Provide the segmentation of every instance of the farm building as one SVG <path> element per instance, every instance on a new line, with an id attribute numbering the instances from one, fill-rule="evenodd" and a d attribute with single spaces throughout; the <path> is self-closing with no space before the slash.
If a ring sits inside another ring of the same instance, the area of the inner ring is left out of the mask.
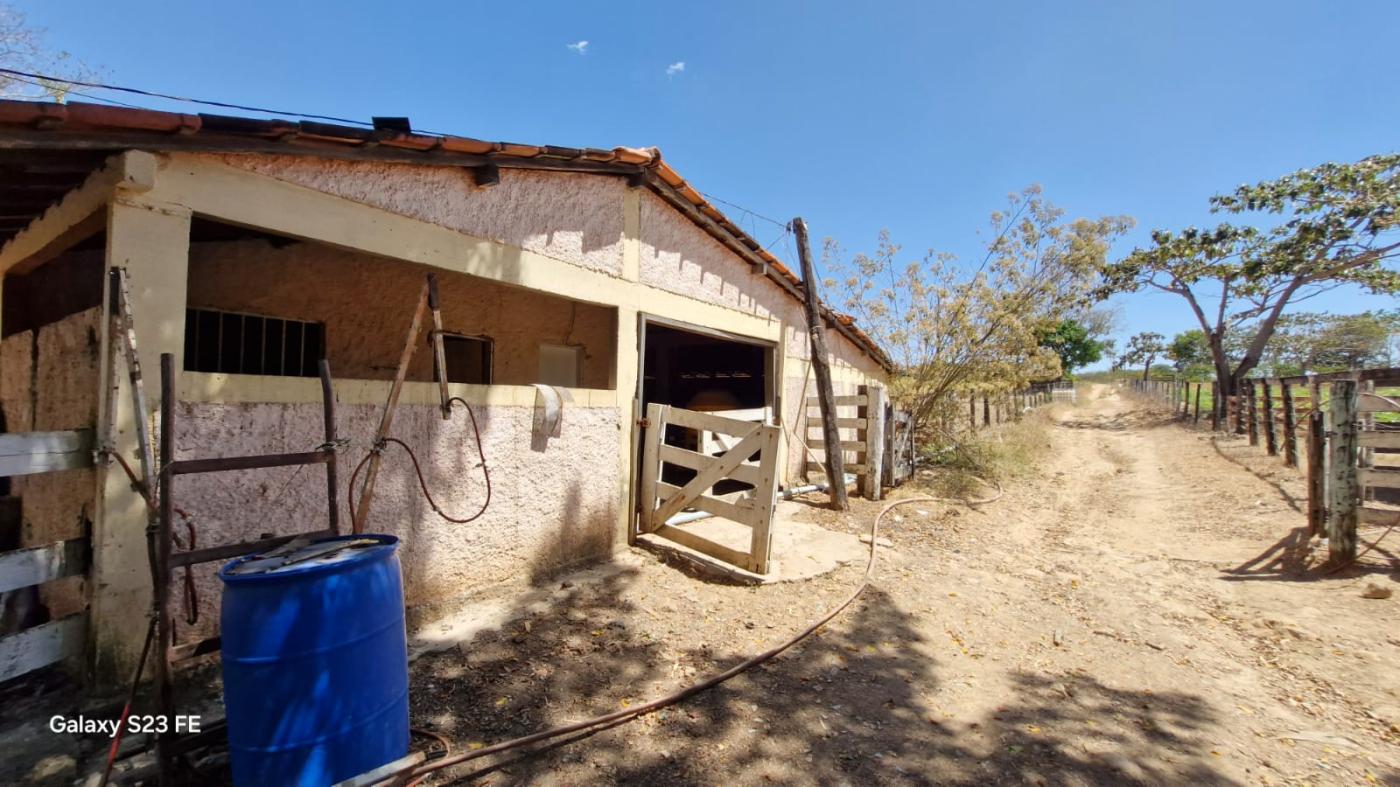
<path id="1" fill-rule="evenodd" d="M 4 551 L 66 545 L 48 563 L 82 567 L 40 587 L 38 611 L 106 685 L 125 678 L 141 647 L 152 589 L 146 504 L 115 457 L 135 466 L 142 446 L 119 318 L 129 312 L 149 404 L 145 422 L 174 452 L 159 462 L 270 454 L 338 454 L 337 473 L 297 465 L 182 475 L 172 497 L 178 552 L 321 530 L 336 516 L 348 531 L 350 476 L 372 449 L 405 349 L 413 350 L 388 434 L 411 447 L 438 509 L 466 525 L 445 520 L 424 497 L 409 455 L 390 445 L 385 450 L 366 530 L 400 536 L 409 621 L 429 619 L 457 600 L 501 583 L 529 583 L 627 547 L 654 512 L 639 487 L 675 488 L 704 469 L 667 466 L 650 480 L 643 446 L 648 405 L 676 407 L 673 426 L 696 412 L 776 427 L 779 438 L 759 441 L 769 480 L 748 464 L 720 469 L 751 481 L 703 505 L 736 518 L 761 505 L 741 489 L 803 484 L 811 456 L 805 401 L 813 394 L 801 280 L 686 183 L 653 149 L 585 150 L 416 134 L 399 118 L 367 128 L 71 104 L 0 102 L 0 328 L 0 432 L 69 435 L 59 452 L 96 454 L 59 471 L 1 479 Z M 857 400 L 860 386 L 879 389 L 890 362 L 849 318 L 824 312 L 836 393 Z M 178 644 L 217 634 L 220 584 L 212 561 L 176 571 L 171 605 L 182 615 Z M 429 273 L 434 276 L 439 319 L 405 345 Z M 659 446 L 664 457 L 712 456 L 703 423 L 687 452 Z M 319 365 L 324 359 L 333 382 L 334 422 L 326 429 Z M 161 357 L 172 356 L 174 402 L 161 400 Z M 154 415 L 164 407 L 174 415 L 169 435 Z M 468 405 L 444 412 L 442 391 Z"/>

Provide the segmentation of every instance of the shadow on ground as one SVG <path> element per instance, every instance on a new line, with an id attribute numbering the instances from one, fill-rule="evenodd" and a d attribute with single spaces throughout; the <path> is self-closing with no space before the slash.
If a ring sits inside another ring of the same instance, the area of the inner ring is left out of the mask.
<path id="1" fill-rule="evenodd" d="M 624 725 L 495 769 L 493 783 L 824 784 L 935 783 L 1121 784 L 1125 782 L 1231 784 L 1213 764 L 1205 731 L 1215 716 L 1205 698 L 1184 691 L 1167 694 L 1113 689 L 1087 674 L 1012 674 L 1004 705 L 983 719 L 947 719 L 936 711 L 944 667 L 913 617 L 888 593 L 872 586 L 836 623 L 777 659 L 704 694 Z M 590 586 L 560 587 L 549 604 L 520 611 L 520 619 L 501 630 L 486 631 L 456 648 L 424 657 L 414 664 L 412 711 L 414 723 L 452 739 L 454 751 L 463 751 L 647 701 L 726 668 L 749 654 L 753 639 L 772 645 L 805 622 L 752 611 L 756 631 L 739 622 L 737 637 L 691 644 L 715 627 L 709 617 L 734 614 L 734 609 L 688 609 L 684 599 L 658 613 L 629 601 L 629 590 L 658 567 L 623 571 Z M 437 775 L 438 783 L 470 783 L 494 762 L 487 757 Z"/>
<path id="2" fill-rule="evenodd" d="M 1246 462 L 1222 449 L 1219 441 L 1213 437 L 1210 442 L 1213 449 L 1220 457 L 1245 470 L 1257 478 L 1273 487 L 1278 493 L 1281 499 L 1292 508 L 1301 513 L 1306 511 L 1305 506 L 1306 500 L 1299 498 L 1282 485 L 1276 478 L 1260 472 Z"/>
<path id="3" fill-rule="evenodd" d="M 1064 428 L 1109 431 L 1113 432 L 1164 428 L 1178 423 L 1179 419 L 1175 416 L 1146 409 L 1136 409 L 1110 415 L 1067 418 L 1058 424 Z"/>

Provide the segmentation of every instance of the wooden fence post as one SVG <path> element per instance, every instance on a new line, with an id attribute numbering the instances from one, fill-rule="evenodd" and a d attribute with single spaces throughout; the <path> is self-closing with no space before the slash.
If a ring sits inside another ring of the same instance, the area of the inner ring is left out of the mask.
<path id="1" fill-rule="evenodd" d="M 1257 446 L 1259 437 L 1256 386 L 1254 380 L 1246 382 L 1247 390 L 1247 407 L 1248 437 L 1250 446 Z"/>
<path id="2" fill-rule="evenodd" d="M 1335 563 L 1355 559 L 1357 550 L 1358 499 L 1359 495 L 1357 465 L 1358 432 L 1357 383 L 1353 381 L 1333 381 L 1331 389 L 1329 436 L 1330 456 L 1327 528 L 1330 558 Z"/>
<path id="3" fill-rule="evenodd" d="M 884 436 L 886 403 L 885 398 L 886 390 L 880 386 L 861 386 L 861 391 L 867 395 L 867 404 L 865 408 L 866 428 L 865 471 L 863 493 L 868 500 L 881 500 L 885 440 Z"/>
<path id="4" fill-rule="evenodd" d="M 1297 467 L 1298 462 L 1296 411 L 1292 391 L 1292 385 L 1286 381 L 1282 381 L 1281 393 L 1284 437 L 1284 464 L 1291 467 Z"/>
<path id="5" fill-rule="evenodd" d="M 1212 393 L 1211 404 L 1211 427 L 1213 432 L 1220 431 L 1221 414 L 1223 405 L 1219 393 L 1219 385 L 1218 381 L 1212 381 L 1211 386 Z"/>
<path id="6" fill-rule="evenodd" d="M 1367 447 L 1359 449 L 1359 466 L 1363 468 L 1373 468 L 1375 464 L 1374 456 L 1375 452 L 1373 448 Z M 1375 427 L 1374 415 L 1368 412 L 1361 415 L 1361 430 L 1366 431 L 1373 431 Z M 1363 501 L 1375 501 L 1375 487 L 1363 485 L 1360 491 Z M 1374 393 L 1376 389 L 1376 384 L 1374 380 L 1369 380 L 1361 384 L 1361 390 L 1370 393 Z"/>
<path id="7" fill-rule="evenodd" d="M 1234 394 L 1229 397 L 1234 408 L 1235 434 L 1244 436 L 1247 432 L 1247 420 L 1245 410 L 1245 390 L 1248 384 L 1244 381 L 1238 381 L 1236 385 Z"/>
<path id="8" fill-rule="evenodd" d="M 1194 414 L 1193 423 L 1199 424 L 1201 413 L 1201 407 L 1202 391 L 1204 387 L 1204 383 L 1197 383 L 1194 402 Z"/>
<path id="9" fill-rule="evenodd" d="M 1324 531 L 1327 517 L 1326 482 L 1326 443 L 1323 411 L 1313 409 L 1308 416 L 1308 436 L 1306 469 L 1307 473 L 1309 537 L 1313 537 Z"/>
<path id="10" fill-rule="evenodd" d="M 969 394 L 970 418 L 970 428 L 975 431 L 977 424 L 977 419 L 976 396 Z"/>
<path id="11" fill-rule="evenodd" d="M 991 426 L 990 400 L 988 396 L 984 395 L 982 403 L 982 417 L 983 427 Z"/>
<path id="12" fill-rule="evenodd" d="M 1277 456 L 1278 450 L 1276 427 L 1272 399 L 1272 387 L 1268 379 L 1262 379 L 1261 383 L 1262 391 L 1262 404 L 1263 410 L 1262 417 L 1265 435 L 1267 453 L 1271 456 Z"/>

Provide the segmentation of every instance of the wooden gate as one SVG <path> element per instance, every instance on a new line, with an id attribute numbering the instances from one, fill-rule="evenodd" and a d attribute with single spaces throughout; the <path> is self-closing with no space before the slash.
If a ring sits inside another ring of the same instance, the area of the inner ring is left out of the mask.
<path id="1" fill-rule="evenodd" d="M 856 474 L 858 488 L 867 499 L 877 500 L 881 498 L 886 446 L 886 422 L 887 398 L 885 388 L 878 386 L 859 386 L 857 395 L 835 395 L 832 403 L 839 411 L 835 420 L 841 442 L 839 448 L 843 454 L 843 472 Z M 823 424 L 818 397 L 808 397 L 805 403 L 807 409 L 806 426 L 809 434 L 816 432 L 818 436 L 809 436 L 804 442 L 809 449 L 824 452 L 827 448 L 824 437 L 820 436 Z M 809 477 L 813 474 L 827 474 L 823 463 L 810 461 L 805 464 Z"/>
<path id="2" fill-rule="evenodd" d="M 777 489 L 777 458 L 782 429 L 764 423 L 737 419 L 652 403 L 647 410 L 641 473 L 641 509 L 639 529 L 755 573 L 768 573 L 771 547 L 770 531 Z M 746 526 L 751 530 L 747 551 L 705 537 L 703 522 L 686 528 L 676 515 L 689 508 Z M 727 479 L 742 490 L 725 495 L 713 488 Z"/>
<path id="3" fill-rule="evenodd" d="M 887 407 L 886 444 L 884 463 L 884 484 L 891 487 L 899 485 L 913 475 L 915 460 L 915 446 L 912 414 L 906 411 Z"/>
<path id="4" fill-rule="evenodd" d="M 37 600 L 38 586 L 70 576 L 86 574 L 89 562 L 89 536 L 54 543 L 0 552 L 0 618 L 17 617 L 11 607 L 18 608 Z M 12 620 L 20 629 L 0 638 L 0 682 L 58 662 L 76 658 L 82 654 L 86 633 L 86 613 L 78 612 L 59 619 L 26 628 L 22 621 Z M 0 476 L 13 477 L 91 467 L 93 463 L 93 434 L 91 430 L 0 434 Z M 0 530 L 18 532 L 21 498 L 0 498 Z"/>

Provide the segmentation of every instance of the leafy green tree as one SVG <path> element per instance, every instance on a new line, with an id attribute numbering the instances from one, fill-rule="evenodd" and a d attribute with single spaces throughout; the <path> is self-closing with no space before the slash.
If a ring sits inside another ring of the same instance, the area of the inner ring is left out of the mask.
<path id="1" fill-rule="evenodd" d="M 1103 357 L 1106 343 L 1093 339 L 1089 328 L 1072 319 L 1064 319 L 1050 329 L 1040 331 L 1040 346 L 1049 348 L 1054 351 L 1059 358 L 1062 373 L 1066 376 L 1071 375 L 1075 369 L 1097 362 Z"/>
<path id="2" fill-rule="evenodd" d="M 1391 365 L 1395 340 L 1400 334 L 1400 310 L 1381 310 L 1344 315 L 1305 312 L 1285 315 L 1279 319 L 1274 336 L 1266 350 L 1264 361 L 1276 375 L 1336 371 Z"/>
<path id="3" fill-rule="evenodd" d="M 1210 350 L 1208 341 L 1204 332 L 1198 329 L 1192 329 L 1177 334 L 1168 347 L 1166 353 L 1178 373 L 1185 372 L 1188 368 L 1210 363 Z"/>
<path id="4" fill-rule="evenodd" d="M 1149 379 L 1153 361 L 1167 351 L 1165 337 L 1161 334 L 1153 332 L 1141 332 L 1129 338 L 1128 344 L 1120 360 L 1122 366 L 1142 364 L 1143 368 L 1143 380 Z"/>
<path id="5" fill-rule="evenodd" d="M 1176 295 L 1187 301 L 1208 341 L 1215 373 L 1225 395 L 1235 394 L 1242 379 L 1258 366 L 1287 306 L 1348 283 L 1370 292 L 1388 294 L 1400 291 L 1400 273 L 1388 265 L 1400 252 L 1400 154 L 1372 156 L 1355 163 L 1328 163 L 1272 180 L 1244 186 L 1211 199 L 1212 211 L 1269 223 L 1262 226 L 1224 223 L 1213 229 L 1189 228 L 1180 232 L 1155 230 L 1150 247 L 1137 249 L 1123 259 L 1105 267 L 1099 296 L 1148 288 Z M 1240 333 L 1238 358 L 1230 358 L 1226 346 Z"/>

